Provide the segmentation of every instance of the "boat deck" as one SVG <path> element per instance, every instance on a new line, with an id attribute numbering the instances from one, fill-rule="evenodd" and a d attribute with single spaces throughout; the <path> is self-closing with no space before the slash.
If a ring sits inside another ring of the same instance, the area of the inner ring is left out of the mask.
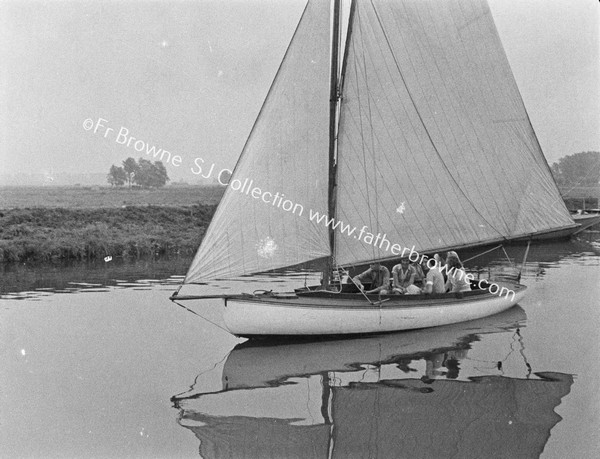
<path id="1" fill-rule="evenodd" d="M 525 286 L 518 284 L 498 283 L 500 289 L 498 293 L 493 294 L 486 290 L 479 289 L 466 292 L 435 294 L 401 295 L 385 295 L 354 293 L 340 293 L 310 288 L 296 290 L 296 294 L 287 294 L 268 293 L 256 295 L 242 295 L 227 299 L 234 299 L 238 301 L 259 302 L 266 306 L 271 305 L 279 307 L 286 306 L 301 308 L 337 309 L 341 307 L 355 309 L 384 309 L 428 307 L 432 305 L 441 306 L 449 306 L 462 304 L 466 301 L 470 303 L 489 300 L 490 296 L 495 296 L 502 292 L 508 293 L 512 290 L 516 295 L 519 291 L 526 290 Z"/>

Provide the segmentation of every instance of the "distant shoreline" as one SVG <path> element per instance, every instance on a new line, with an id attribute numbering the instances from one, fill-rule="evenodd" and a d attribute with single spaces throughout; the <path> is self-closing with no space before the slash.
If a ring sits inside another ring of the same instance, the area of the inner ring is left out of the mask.
<path id="1" fill-rule="evenodd" d="M 0 263 L 30 262 L 37 263 L 71 260 L 95 260 L 107 257 L 126 259 L 171 256 L 191 256 L 196 252 L 225 189 L 221 186 L 169 186 L 158 189 L 134 189 L 102 187 L 88 187 L 30 186 L 24 187 L 0 186 Z M 580 208 L 582 204 L 571 198 L 565 198 L 568 207 Z M 588 203 L 597 207 L 597 198 L 593 198 Z M 572 190 L 572 195 L 583 194 L 581 190 Z"/>

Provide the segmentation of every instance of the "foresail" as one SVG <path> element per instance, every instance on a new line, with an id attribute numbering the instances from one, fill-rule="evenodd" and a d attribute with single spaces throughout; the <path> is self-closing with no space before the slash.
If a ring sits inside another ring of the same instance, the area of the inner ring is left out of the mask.
<path id="1" fill-rule="evenodd" d="M 206 279 L 230 277 L 285 267 L 330 255 L 327 227 L 312 223 L 308 217 L 309 209 L 327 209 L 327 174 L 328 150 L 330 5 L 328 0 L 309 0 L 280 67 L 234 171 L 226 191 L 184 281 L 191 284 Z"/>
<path id="2" fill-rule="evenodd" d="M 349 264 L 393 257 L 390 244 L 426 251 L 495 241 L 573 225 L 548 168 L 525 109 L 486 2 L 482 0 L 374 0 L 356 2 L 347 53 L 340 121 L 338 147 L 337 219 L 357 229 L 353 235 L 336 233 L 335 255 L 337 264 Z"/>

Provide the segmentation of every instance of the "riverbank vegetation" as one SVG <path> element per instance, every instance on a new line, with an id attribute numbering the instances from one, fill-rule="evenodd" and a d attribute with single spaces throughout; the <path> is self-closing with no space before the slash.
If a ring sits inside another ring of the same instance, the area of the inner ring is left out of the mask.
<path id="1" fill-rule="evenodd" d="M 190 256 L 196 251 L 224 190 L 222 186 L 203 187 L 197 186 L 171 186 L 151 190 L 98 187 L 0 187 L 0 262 L 35 262 L 73 260 L 92 260 L 107 257 L 131 259 L 150 257 L 178 255 Z"/>
<path id="2" fill-rule="evenodd" d="M 67 260 L 89 260 L 108 257 L 135 258 L 166 255 L 191 255 L 196 251 L 215 210 L 215 205 L 195 205 L 178 207 L 140 206 L 130 206 L 118 208 L 77 209 L 55 208 L 39 208 L 11 209 L 0 211 L 0 262 L 21 262 Z"/>

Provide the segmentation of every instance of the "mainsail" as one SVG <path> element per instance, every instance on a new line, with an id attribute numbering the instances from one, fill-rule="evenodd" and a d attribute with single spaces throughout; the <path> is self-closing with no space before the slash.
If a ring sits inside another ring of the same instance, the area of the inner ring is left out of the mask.
<path id="1" fill-rule="evenodd" d="M 385 235 L 388 241 L 423 252 L 501 240 L 574 225 L 552 177 L 530 122 L 485 0 L 374 0 L 356 2 L 347 51 L 338 145 L 338 168 L 337 219 L 359 228 L 365 226 L 370 233 Z M 356 238 L 338 234 L 335 249 L 336 262 L 341 265 L 394 257 L 387 243 L 367 244 Z"/>
<path id="2" fill-rule="evenodd" d="M 230 180 L 229 185 L 213 218 L 199 250 L 187 274 L 185 282 L 192 283 L 204 279 L 230 277 L 285 267 L 331 255 L 326 227 L 312 223 L 308 217 L 309 209 L 327 209 L 329 90 L 329 68 L 330 6 L 328 0 L 310 0 L 305 9 L 276 76 Z"/>
<path id="3" fill-rule="evenodd" d="M 485 0 L 353 0 L 349 22 L 340 81 L 332 99 L 341 96 L 339 108 L 329 113 L 330 44 L 330 6 L 328 0 L 309 0 L 281 65 L 238 162 L 229 185 L 184 282 L 191 283 L 206 279 L 236 276 L 286 267 L 333 255 L 335 264 L 348 265 L 397 257 L 392 244 L 422 252 L 479 245 L 575 226 L 557 189 L 530 122 Z M 328 132 L 329 121 L 339 115 L 339 129 Z M 359 231 L 380 236 L 375 243 L 359 236 Z M 328 232 L 336 222 L 341 224 L 331 240 Z M 328 217 L 322 220 L 308 218 L 315 211 Z M 336 161 L 328 177 L 329 152 Z"/>

